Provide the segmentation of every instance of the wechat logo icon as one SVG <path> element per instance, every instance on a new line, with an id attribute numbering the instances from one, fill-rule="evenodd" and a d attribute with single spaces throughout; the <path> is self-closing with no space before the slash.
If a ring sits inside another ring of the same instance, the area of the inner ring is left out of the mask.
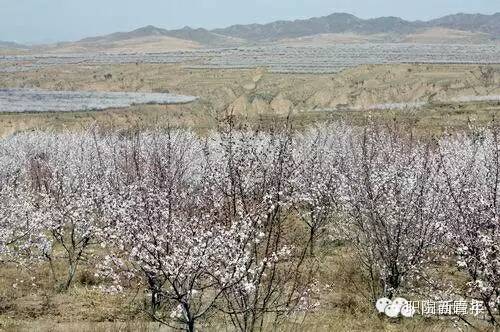
<path id="1" fill-rule="evenodd" d="M 415 314 L 415 309 L 406 299 L 398 297 L 393 300 L 386 298 L 380 298 L 376 303 L 376 308 L 379 313 L 384 313 L 387 317 L 392 318 L 396 318 L 400 316 L 400 315 L 407 318 L 412 318 Z"/>

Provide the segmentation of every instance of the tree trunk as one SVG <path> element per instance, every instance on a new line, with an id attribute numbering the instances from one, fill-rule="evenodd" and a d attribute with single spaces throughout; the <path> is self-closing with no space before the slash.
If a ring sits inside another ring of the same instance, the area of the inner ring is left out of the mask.
<path id="1" fill-rule="evenodd" d="M 188 329 L 186 329 L 190 332 L 194 332 L 195 330 L 195 321 L 192 319 L 190 319 L 188 323 Z"/>
<path id="2" fill-rule="evenodd" d="M 76 273 L 77 265 L 76 261 L 75 263 L 70 263 L 69 265 L 68 272 L 68 276 L 65 284 L 63 290 L 66 291 L 68 290 L 71 285 L 73 280 Z"/>
<path id="3" fill-rule="evenodd" d="M 310 231 L 310 240 L 309 238 L 310 246 L 310 256 L 313 257 L 315 256 L 315 234 L 316 232 L 313 226 L 312 228 L 311 226 Z"/>

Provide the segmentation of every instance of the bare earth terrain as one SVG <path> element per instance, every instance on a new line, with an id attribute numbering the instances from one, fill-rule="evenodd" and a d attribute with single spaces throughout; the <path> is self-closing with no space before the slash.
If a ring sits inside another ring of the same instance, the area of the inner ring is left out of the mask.
<path id="1" fill-rule="evenodd" d="M 483 96 L 487 105 L 490 98 L 490 108 L 498 103 L 500 92 L 500 67 L 496 65 L 438 65 L 434 64 L 368 65 L 346 70 L 336 74 L 285 74 L 271 73 L 264 68 L 250 69 L 190 69 L 180 65 L 168 64 L 76 65 L 51 66 L 34 70 L 11 73 L 0 73 L 0 88 L 22 88 L 64 91 L 92 91 L 161 92 L 197 96 L 199 100 L 189 105 L 151 106 L 137 106 L 123 110 L 70 114 L 5 114 L 0 117 L 0 135 L 37 127 L 48 128 L 76 127 L 82 122 L 87 124 L 93 121 L 104 123 L 116 121 L 122 125 L 138 121 L 144 125 L 159 124 L 156 118 L 161 117 L 163 121 L 203 127 L 223 114 L 230 113 L 248 117 L 270 116 L 274 115 L 285 116 L 292 111 L 300 117 L 344 116 L 350 112 L 365 114 L 364 109 L 391 108 L 406 109 L 405 104 L 417 103 L 425 109 L 415 113 L 424 117 L 428 110 L 447 107 L 451 110 L 458 110 L 457 98 L 474 101 L 474 97 Z M 401 104 L 392 108 L 390 104 Z"/>
<path id="2" fill-rule="evenodd" d="M 83 42 L 79 43 L 68 43 L 61 46 L 54 46 L 44 49 L 45 52 L 50 53 L 75 53 L 98 52 L 102 51 L 118 53 L 130 53 L 163 52 L 198 49 L 203 46 L 193 41 L 188 41 L 176 38 L 164 36 L 151 36 L 113 42 L 107 42 L 87 43 Z"/>

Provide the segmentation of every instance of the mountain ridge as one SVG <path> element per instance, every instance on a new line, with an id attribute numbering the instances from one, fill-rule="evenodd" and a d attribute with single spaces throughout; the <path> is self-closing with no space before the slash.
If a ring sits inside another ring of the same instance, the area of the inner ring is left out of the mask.
<path id="1" fill-rule="evenodd" d="M 154 36 L 161 37 L 169 37 L 196 42 L 206 46 L 222 46 L 231 42 L 236 41 L 235 37 L 219 35 L 203 28 L 194 29 L 188 26 L 186 26 L 180 29 L 171 30 L 155 27 L 157 26 L 150 25 L 127 32 L 118 32 L 103 36 L 85 38 L 77 42 L 83 43 L 100 42 L 106 41 L 113 42 L 127 40 L 137 38 L 141 38 Z"/>
<path id="2" fill-rule="evenodd" d="M 420 29 L 440 27 L 463 31 L 481 32 L 491 34 L 493 39 L 500 39 L 500 12 L 491 15 L 458 13 L 427 21 L 408 21 L 398 17 L 390 16 L 367 19 L 362 19 L 347 13 L 334 13 L 326 16 L 290 21 L 277 21 L 265 24 L 233 25 L 225 28 L 211 30 L 215 33 L 256 41 L 273 41 L 286 38 L 302 37 L 328 33 L 357 33 L 367 35 L 381 33 L 407 34 L 416 32 Z"/>
<path id="3" fill-rule="evenodd" d="M 90 37 L 74 42 L 65 42 L 49 45 L 39 45 L 30 48 L 35 51 L 40 50 L 49 52 L 61 50 L 75 51 L 138 50 L 144 45 L 144 51 L 180 50 L 207 47 L 215 48 L 287 42 L 291 44 L 303 42 L 304 38 L 311 40 L 322 41 L 326 44 L 341 42 L 386 42 L 475 43 L 500 42 L 500 13 L 490 14 L 472 14 L 458 13 L 426 21 L 410 21 L 393 16 L 363 19 L 348 13 L 333 13 L 326 16 L 292 20 L 281 20 L 263 24 L 241 24 L 210 30 L 186 26 L 180 29 L 169 30 L 150 25 L 126 32 L 117 32 L 102 36 Z M 0 42 L 0 49 L 14 49 L 25 50 L 30 47 L 14 43 Z"/>
<path id="4" fill-rule="evenodd" d="M 142 34 L 159 35 L 188 40 L 207 46 L 229 46 L 247 43 L 270 42 L 278 41 L 282 39 L 296 38 L 324 34 L 354 33 L 362 35 L 390 34 L 403 36 L 417 33 L 425 29 L 440 28 L 462 31 L 475 32 L 490 35 L 491 40 L 500 40 L 500 12 L 491 15 L 483 14 L 472 14 L 458 13 L 426 21 L 410 21 L 394 16 L 389 16 L 366 19 L 362 19 L 348 13 L 333 13 L 326 16 L 292 20 L 280 20 L 264 24 L 238 24 L 223 28 L 209 30 L 202 28 L 194 29 L 188 26 L 181 29 L 169 30 L 156 27 L 151 25 L 128 32 L 120 32 L 100 37 L 85 38 L 79 42 L 84 42 L 90 40 L 102 40 L 108 38 L 118 38 L 129 39 Z"/>
<path id="5" fill-rule="evenodd" d="M 14 42 L 6 41 L 1 41 L 0 39 L 0 49 L 8 49 L 17 50 L 15 49 L 21 50 L 25 50 L 29 49 L 29 47 L 25 45 Z"/>

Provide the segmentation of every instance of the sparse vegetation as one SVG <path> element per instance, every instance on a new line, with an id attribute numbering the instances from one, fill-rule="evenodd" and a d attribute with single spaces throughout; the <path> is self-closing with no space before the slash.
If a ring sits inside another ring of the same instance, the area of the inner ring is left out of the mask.
<path id="1" fill-rule="evenodd" d="M 12 299 L 3 301 L 4 311 L 19 318 L 19 303 L 32 296 L 31 320 L 44 316 L 53 309 L 54 298 L 77 299 L 99 311 L 114 302 L 109 319 L 155 321 L 163 325 L 190 330 L 228 327 L 242 331 L 295 325 L 299 328 L 317 324 L 318 316 L 329 315 L 355 318 L 373 312 L 373 302 L 380 296 L 406 296 L 414 298 L 450 299 L 471 298 L 479 300 L 487 309 L 482 317 L 463 317 L 468 323 L 462 323 L 452 317 L 439 321 L 418 322 L 423 326 L 450 326 L 469 323 L 486 328 L 498 324 L 498 226 L 495 220 L 498 178 L 497 127 L 473 130 L 433 140 L 425 136 L 418 138 L 406 127 L 380 127 L 374 124 L 361 128 L 340 124 L 316 126 L 297 133 L 288 126 L 277 125 L 270 131 L 237 130 L 231 121 L 205 137 L 183 130 L 140 132 L 124 135 L 92 129 L 84 133 L 52 133 L 36 132 L 16 135 L 0 141 L 1 262 L 5 273 L 0 289 Z M 411 324 L 364 317 L 367 324 Z M 333 328 L 339 323 L 322 319 L 321 323 Z"/>

